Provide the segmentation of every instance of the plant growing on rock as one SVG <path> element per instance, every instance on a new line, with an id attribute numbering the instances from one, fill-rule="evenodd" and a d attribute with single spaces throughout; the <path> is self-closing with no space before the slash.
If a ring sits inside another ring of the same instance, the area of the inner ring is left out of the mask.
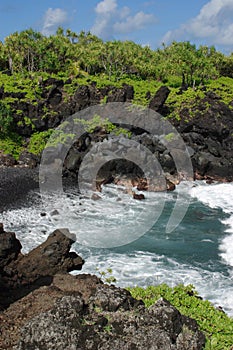
<path id="1" fill-rule="evenodd" d="M 229 317 L 221 310 L 216 309 L 208 300 L 203 300 L 198 294 L 193 285 L 179 285 L 173 288 L 172 288 L 165 284 L 162 284 L 157 286 L 150 286 L 144 289 L 139 287 L 128 288 L 134 298 L 143 300 L 146 306 L 148 307 L 154 304 L 161 297 L 165 298 L 183 314 L 196 320 L 201 330 L 206 335 L 207 341 L 205 346 L 205 350 L 230 350 L 233 343 L 233 319 Z"/>
<path id="2" fill-rule="evenodd" d="M 0 102 L 0 133 L 1 135 L 5 135 L 10 131 L 13 120 L 12 113 L 10 107 L 6 104 L 1 101 Z"/>

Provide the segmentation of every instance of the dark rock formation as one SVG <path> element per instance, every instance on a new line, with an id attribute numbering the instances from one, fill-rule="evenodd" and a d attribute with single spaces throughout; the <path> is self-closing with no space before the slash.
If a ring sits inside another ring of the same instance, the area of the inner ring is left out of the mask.
<path id="1" fill-rule="evenodd" d="M 57 273 L 63 273 L 75 270 L 80 270 L 84 262 L 75 252 L 70 252 L 71 245 L 75 242 L 75 237 L 71 236 L 68 230 L 62 229 L 54 231 L 43 244 L 33 250 L 28 255 L 23 255 L 20 253 L 21 245 L 14 233 L 6 232 L 1 227 L 0 238 L 0 266 L 1 288 L 0 305 L 3 308 L 19 298 L 25 295 L 34 289 L 41 285 L 47 285 L 51 283 L 52 277 Z"/>
<path id="2" fill-rule="evenodd" d="M 175 127 L 186 143 L 193 165 L 195 177 L 210 180 L 233 181 L 233 138 L 232 134 L 233 126 L 233 112 L 231 108 L 222 102 L 220 98 L 214 92 L 205 92 L 205 96 L 202 100 L 198 100 L 191 112 L 189 108 L 183 108 L 179 116 L 179 120 L 168 119 Z M 87 85 L 78 85 L 72 96 L 68 96 L 64 89 L 64 84 L 71 84 L 72 80 L 66 82 L 53 78 L 40 82 L 42 97 L 35 104 L 25 101 L 24 93 L 16 96 L 10 95 L 16 99 L 12 104 L 12 111 L 21 111 L 22 113 L 13 112 L 15 131 L 25 137 L 30 137 L 33 132 L 46 130 L 50 128 L 55 128 L 69 116 L 87 107 L 106 102 L 129 102 L 133 100 L 134 94 L 133 87 L 125 84 L 120 88 L 109 86 L 98 88 L 95 82 L 91 82 Z M 173 175 L 178 174 L 173 157 L 159 139 L 138 128 L 132 126 L 130 130 L 133 134 L 132 139 L 148 148 L 157 158 L 164 172 Z M 77 148 L 77 142 L 70 150 L 64 164 L 64 176 L 76 177 L 83 158 L 90 148 L 92 142 L 99 142 L 110 137 L 105 131 L 101 130 L 101 135 L 97 133 L 83 135 Z M 170 91 L 166 86 L 161 86 L 153 97 L 148 91 L 147 97 L 150 98 L 149 107 L 165 116 L 171 114 L 170 106 L 165 103 Z M 17 163 L 13 157 L 0 153 L 0 165 L 7 166 L 14 166 L 18 164 L 25 164 L 30 167 L 34 167 L 39 163 L 39 159 L 24 153 L 20 157 Z M 124 171 L 135 176 L 140 176 L 136 166 L 123 164 L 122 160 L 118 160 L 115 164 L 115 175 L 122 175 Z M 2 86 L 1 91 L 2 98 L 9 97 Z M 111 165 L 111 171 L 114 161 Z"/>
<path id="3" fill-rule="evenodd" d="M 133 193 L 133 198 L 137 200 L 141 200 L 145 199 L 145 198 L 144 194 L 139 194 Z"/>
<path id="4" fill-rule="evenodd" d="M 11 232 L 5 232 L 2 223 L 0 223 L 0 271 L 3 271 L 12 261 L 16 261 L 20 253 L 22 247 L 20 241 L 16 238 L 15 233 Z"/>
<path id="5" fill-rule="evenodd" d="M 1 153 L 3 152 L 1 151 L 0 151 L 0 166 L 4 166 L 11 167 L 17 164 L 16 160 L 15 159 L 12 155 L 8 154 Z"/>
<path id="6" fill-rule="evenodd" d="M 233 127 L 233 111 L 225 104 L 213 93 L 207 92 L 205 98 L 199 102 L 194 111 L 196 116 L 190 118 L 189 111 L 184 109 L 181 113 L 181 121 L 173 121 L 176 128 L 181 134 L 186 144 L 192 148 L 194 152 L 192 156 L 192 160 L 195 173 L 202 178 L 230 181 L 233 181 L 233 137 L 232 133 Z"/>
<path id="7" fill-rule="evenodd" d="M 39 349 L 53 350 L 118 349 L 129 349 L 142 350 L 146 349 L 197 350 L 202 349 L 205 342 L 205 337 L 198 329 L 196 321 L 184 316 L 167 301 L 162 299 L 148 309 L 146 309 L 143 302 L 133 298 L 127 290 L 104 284 L 100 279 L 95 276 L 81 274 L 74 277 L 66 273 L 72 269 L 80 269 L 83 263 L 82 259 L 74 253 L 68 252 L 75 238 L 66 230 L 57 230 L 46 239 L 48 240 L 25 256 L 20 253 L 21 245 L 13 233 L 5 232 L 1 223 L 0 228 L 0 273 L 1 303 L 4 307 L 10 304 L 8 308 L 0 312 L 0 322 L 1 326 L 0 339 L 0 348 L 6 350 L 16 349 L 20 350 Z"/>
<path id="8" fill-rule="evenodd" d="M 36 167 L 39 163 L 39 156 L 37 156 L 29 152 L 25 151 L 23 151 L 20 155 L 18 160 L 18 164 L 21 165 L 25 165 L 30 168 L 32 169 Z"/>
<path id="9" fill-rule="evenodd" d="M 158 90 L 154 96 L 150 101 L 149 106 L 150 109 L 152 109 L 157 112 L 162 113 L 163 111 L 163 107 L 166 100 L 170 92 L 169 88 L 166 86 L 161 86 Z"/>
<path id="10" fill-rule="evenodd" d="M 142 303 L 132 298 L 130 294 L 125 290 L 111 286 L 97 284 L 94 292 L 86 303 L 83 299 L 81 294 L 74 293 L 71 295 L 66 295 L 58 299 L 50 310 L 34 317 L 25 324 L 21 330 L 18 343 L 15 349 L 20 350 L 24 350 L 32 348 L 52 350 L 89 349 L 117 349 L 133 349 L 137 350 L 152 349 L 166 350 L 171 349 L 189 350 L 191 349 L 195 350 L 202 349 L 205 341 L 204 335 L 199 331 L 195 321 L 182 316 L 170 303 L 165 300 L 161 299 L 157 303 L 147 310 Z"/>

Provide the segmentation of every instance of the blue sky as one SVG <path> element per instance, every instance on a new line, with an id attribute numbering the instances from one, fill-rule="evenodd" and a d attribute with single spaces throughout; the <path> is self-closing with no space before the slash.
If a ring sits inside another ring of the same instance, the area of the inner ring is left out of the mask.
<path id="1" fill-rule="evenodd" d="M 220 50 L 227 52 L 233 52 L 233 0 L 197 0 L 193 1 L 181 0 L 151 0 L 146 1 L 132 0 L 51 0 L 34 1 L 30 0 L 0 0 L 0 40 L 3 41 L 5 37 L 16 31 L 32 28 L 41 32 L 46 35 L 53 34 L 58 26 L 69 28 L 77 33 L 83 30 L 90 31 L 105 40 L 132 40 L 143 45 L 149 45 L 154 49 L 160 46 L 162 42 L 168 44 L 173 40 L 181 41 L 188 40 L 197 44 L 214 45 Z"/>

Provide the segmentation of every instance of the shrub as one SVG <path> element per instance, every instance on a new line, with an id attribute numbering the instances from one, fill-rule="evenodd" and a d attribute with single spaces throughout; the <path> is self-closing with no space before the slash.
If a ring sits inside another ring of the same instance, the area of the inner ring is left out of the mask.
<path id="1" fill-rule="evenodd" d="M 29 152 L 34 154 L 37 155 L 41 154 L 45 147 L 49 138 L 53 131 L 54 130 L 50 129 L 49 130 L 41 132 L 36 132 L 31 136 L 30 141 L 28 146 L 28 150 Z"/>
<path id="2" fill-rule="evenodd" d="M 0 102 L 0 133 L 1 135 L 5 135 L 10 132 L 12 121 L 13 123 L 13 119 L 10 107 L 6 104 L 1 101 Z"/>
<path id="3" fill-rule="evenodd" d="M 147 308 L 148 307 L 156 302 L 161 297 L 165 298 L 183 314 L 196 320 L 200 329 L 205 335 L 207 339 L 205 347 L 205 350 L 230 350 L 233 343 L 233 319 L 229 317 L 223 312 L 217 309 L 207 300 L 202 300 L 192 285 L 185 286 L 183 285 L 179 285 L 173 288 L 169 287 L 165 283 L 157 286 L 150 286 L 145 289 L 138 287 L 132 288 L 128 288 L 134 298 L 143 300 Z"/>

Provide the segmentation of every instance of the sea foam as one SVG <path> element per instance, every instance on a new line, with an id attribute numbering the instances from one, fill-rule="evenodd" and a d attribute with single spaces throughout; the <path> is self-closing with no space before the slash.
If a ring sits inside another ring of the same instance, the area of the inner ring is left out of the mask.
<path id="1" fill-rule="evenodd" d="M 203 183 L 197 183 L 198 185 L 192 188 L 190 192 L 191 196 L 196 198 L 200 201 L 212 208 L 221 208 L 223 212 L 229 215 L 229 218 L 222 220 L 222 222 L 226 227 L 226 237 L 221 238 L 221 242 L 219 246 L 220 255 L 225 262 L 229 265 L 233 267 L 233 183 L 215 184 L 210 185 L 206 185 L 202 182 Z"/>

